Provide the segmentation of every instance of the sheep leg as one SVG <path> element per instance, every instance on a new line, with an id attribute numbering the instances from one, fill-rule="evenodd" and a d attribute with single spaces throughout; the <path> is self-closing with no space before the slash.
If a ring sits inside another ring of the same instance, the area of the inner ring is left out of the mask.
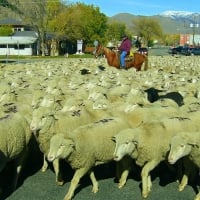
<path id="1" fill-rule="evenodd" d="M 195 196 L 194 200 L 200 200 L 200 192 Z"/>
<path id="2" fill-rule="evenodd" d="M 14 174 L 15 172 L 12 185 L 12 190 L 15 190 L 17 186 L 18 181 L 20 173 L 21 173 L 22 165 L 24 161 L 25 157 L 25 152 L 20 158 L 16 159 L 15 164 L 16 168 L 15 166 L 15 170 Z"/>
<path id="3" fill-rule="evenodd" d="M 151 170 L 153 170 L 158 164 L 158 162 L 154 160 L 152 161 L 151 161 L 145 164 L 143 168 L 141 173 L 142 179 L 142 194 L 143 198 L 147 198 L 149 193 L 151 190 L 152 185 L 151 180 L 151 178 L 149 174 Z"/>
<path id="4" fill-rule="evenodd" d="M 119 180 L 118 188 L 120 189 L 121 188 L 126 184 L 127 178 L 131 169 L 132 165 L 132 159 L 128 157 L 124 157 L 121 161 L 117 162 L 117 177 Z"/>
<path id="5" fill-rule="evenodd" d="M 121 177 L 119 181 L 118 188 L 121 189 L 126 183 L 129 172 L 129 170 L 124 170 L 121 175 Z"/>
<path id="6" fill-rule="evenodd" d="M 116 163 L 116 177 L 118 181 L 119 179 L 118 187 L 119 189 L 123 187 L 124 186 L 126 182 L 126 177 L 127 179 L 125 171 L 122 172 L 123 165 L 122 161 L 120 161 Z"/>
<path id="7" fill-rule="evenodd" d="M 119 181 L 118 188 L 120 188 L 124 187 L 124 186 L 126 183 L 129 173 L 130 172 L 132 167 L 133 167 L 133 162 L 132 158 L 131 158 L 127 156 L 127 157 L 122 158 L 121 162 L 120 160 L 119 163 L 116 165 L 120 168 L 121 174 Z"/>
<path id="8" fill-rule="evenodd" d="M 183 191 L 185 187 L 188 183 L 188 177 L 186 173 L 184 172 L 186 172 L 185 167 L 186 167 L 188 166 L 184 164 L 188 161 L 187 160 L 183 158 L 183 159 L 178 161 L 177 164 L 178 162 L 178 167 L 177 172 L 178 170 L 177 179 L 178 184 L 179 182 L 178 189 L 179 191 Z"/>
<path id="9" fill-rule="evenodd" d="M 74 195 L 74 192 L 81 178 L 88 172 L 88 168 L 81 168 L 76 170 L 74 175 L 71 181 L 69 189 L 67 194 L 65 195 L 64 200 L 71 200 Z"/>
<path id="10" fill-rule="evenodd" d="M 93 193 L 97 193 L 98 191 L 98 183 L 95 176 L 93 171 L 91 171 L 90 174 L 90 178 L 92 182 L 93 187 L 92 191 Z"/>
<path id="11" fill-rule="evenodd" d="M 46 159 L 46 157 L 47 156 L 43 155 L 43 164 L 41 170 L 42 172 L 46 172 L 46 171 L 48 167 L 48 163 Z"/>
<path id="12" fill-rule="evenodd" d="M 55 159 L 53 162 L 53 165 L 56 177 L 56 181 L 57 185 L 62 186 L 64 183 L 64 181 L 63 181 L 60 169 L 59 159 Z"/>
<path id="13" fill-rule="evenodd" d="M 189 157 L 185 157 L 184 159 L 183 157 L 183 167 L 181 167 L 185 170 L 181 173 L 183 173 L 183 176 L 179 185 L 179 191 L 183 191 L 185 187 L 188 183 L 188 181 L 189 177 L 192 181 L 193 180 L 195 179 L 196 171 L 196 166 L 191 163 L 189 159 L 187 158 Z"/>
<path id="14" fill-rule="evenodd" d="M 179 191 L 183 191 L 185 187 L 188 183 L 188 176 L 184 174 L 179 185 L 178 189 Z"/>
<path id="15" fill-rule="evenodd" d="M 13 190 L 15 190 L 17 186 L 19 175 L 21 171 L 22 167 L 20 163 L 19 165 L 17 165 L 14 177 L 13 182 Z"/>

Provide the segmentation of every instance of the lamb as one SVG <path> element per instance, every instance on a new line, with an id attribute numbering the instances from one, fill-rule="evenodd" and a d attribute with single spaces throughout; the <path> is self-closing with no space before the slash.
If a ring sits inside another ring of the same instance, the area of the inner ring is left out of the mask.
<path id="1" fill-rule="evenodd" d="M 115 145 L 111 140 L 111 137 L 119 131 L 129 127 L 128 123 L 124 120 L 120 118 L 104 118 L 96 122 L 81 126 L 73 131 L 67 134 L 67 135 L 63 133 L 54 135 L 51 139 L 50 144 L 50 148 L 48 156 L 48 161 L 53 161 L 56 159 L 65 159 L 71 166 L 75 171 L 75 173 L 71 181 L 69 190 L 64 199 L 67 200 L 71 200 L 74 194 L 75 189 L 77 186 L 81 177 L 82 177 L 89 172 L 90 176 L 93 186 L 92 192 L 95 193 L 98 191 L 98 182 L 97 182 L 92 169 L 94 167 L 101 164 L 107 163 L 113 160 L 113 153 Z M 130 167 L 125 164 L 125 168 L 122 172 L 121 177 L 119 181 L 119 188 L 123 187 L 127 179 L 128 173 Z"/>
<path id="2" fill-rule="evenodd" d="M 28 145 L 31 139 L 32 134 L 31 133 L 28 122 L 26 120 L 23 116 L 18 113 L 13 114 L 12 112 L 12 114 L 8 114 L 3 116 L 0 120 L 0 153 L 1 151 L 0 158 L 1 162 L 0 163 L 0 172 L 6 167 L 8 162 L 12 160 L 14 160 L 15 166 L 14 171 L 15 169 L 15 173 L 13 178 L 13 182 L 11 186 L 11 190 L 15 190 L 17 186 L 19 176 L 21 172 L 21 170 L 24 165 L 26 154 L 27 156 Z"/>
<path id="3" fill-rule="evenodd" d="M 200 158 L 199 160 L 200 154 L 199 146 L 200 144 L 200 133 L 199 131 L 195 132 L 189 132 L 185 131 L 183 132 L 179 132 L 172 137 L 170 145 L 170 151 L 168 156 L 168 160 L 170 164 L 173 164 L 177 162 L 180 158 L 185 158 L 187 155 L 191 161 L 199 168 L 200 168 Z M 195 198 L 195 200 L 200 200 L 200 191 L 199 191 Z"/>
<path id="4" fill-rule="evenodd" d="M 170 141 L 175 131 L 191 130 L 193 131 L 199 129 L 198 125 L 193 124 L 189 118 L 178 118 L 164 118 L 160 120 L 156 120 L 148 122 L 142 124 L 137 128 L 131 129 L 127 129 L 120 132 L 112 138 L 116 143 L 114 154 L 114 160 L 118 161 L 126 155 L 131 156 L 142 169 L 141 175 L 142 177 L 142 195 L 145 199 L 150 192 L 152 186 L 150 177 L 149 173 L 162 161 L 166 160 L 166 156 L 169 150 Z"/>

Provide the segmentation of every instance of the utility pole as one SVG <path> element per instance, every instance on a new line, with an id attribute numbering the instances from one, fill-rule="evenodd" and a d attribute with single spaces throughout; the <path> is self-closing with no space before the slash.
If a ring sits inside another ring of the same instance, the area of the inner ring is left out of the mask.
<path id="1" fill-rule="evenodd" d="M 196 28 L 199 28 L 199 25 L 196 20 L 196 16 L 194 16 L 194 20 L 193 23 L 190 24 L 190 28 L 192 28 L 192 41 L 194 47 L 195 45 L 195 40 Z"/>

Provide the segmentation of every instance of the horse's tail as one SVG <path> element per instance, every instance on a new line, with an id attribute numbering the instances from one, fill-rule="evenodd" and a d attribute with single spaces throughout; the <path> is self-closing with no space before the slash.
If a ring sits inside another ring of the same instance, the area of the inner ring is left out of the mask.
<path id="1" fill-rule="evenodd" d="M 144 67 L 145 72 L 148 68 L 148 57 L 149 56 L 145 55 L 145 58 L 144 63 L 145 61 L 144 66 Z"/>

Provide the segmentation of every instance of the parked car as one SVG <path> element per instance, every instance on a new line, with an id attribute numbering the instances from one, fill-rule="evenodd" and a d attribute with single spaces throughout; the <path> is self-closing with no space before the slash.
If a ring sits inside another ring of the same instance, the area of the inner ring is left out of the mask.
<path id="1" fill-rule="evenodd" d="M 181 50 L 185 47 L 181 46 L 177 46 L 179 47 L 170 48 L 168 52 L 168 53 L 173 55 L 177 54 L 181 54 Z"/>
<path id="2" fill-rule="evenodd" d="M 200 47 L 196 47 L 191 50 L 191 55 L 200 55 Z"/>
<path id="3" fill-rule="evenodd" d="M 194 48 L 189 47 L 186 47 L 182 48 L 182 49 L 180 53 L 180 54 L 188 56 L 190 56 L 193 49 Z"/>

